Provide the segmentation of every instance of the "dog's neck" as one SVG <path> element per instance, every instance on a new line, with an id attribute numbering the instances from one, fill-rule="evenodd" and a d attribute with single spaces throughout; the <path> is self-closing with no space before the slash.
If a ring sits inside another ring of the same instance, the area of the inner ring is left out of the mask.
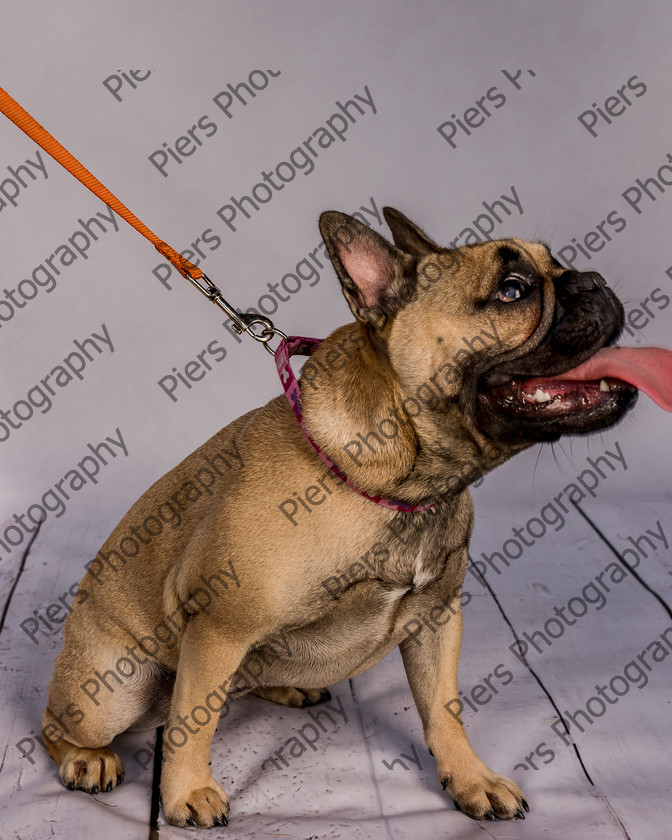
<path id="1" fill-rule="evenodd" d="M 413 504 L 431 503 L 462 492 L 466 486 L 503 461 L 485 438 L 479 439 L 465 428 L 457 407 L 447 403 L 438 410 L 424 409 L 413 418 L 404 410 L 404 399 L 411 395 L 403 393 L 383 355 L 372 347 L 363 325 L 356 323 L 339 328 L 314 351 L 302 374 L 303 417 L 310 434 L 323 452 L 342 469 L 359 488 L 367 493 L 395 498 Z"/>

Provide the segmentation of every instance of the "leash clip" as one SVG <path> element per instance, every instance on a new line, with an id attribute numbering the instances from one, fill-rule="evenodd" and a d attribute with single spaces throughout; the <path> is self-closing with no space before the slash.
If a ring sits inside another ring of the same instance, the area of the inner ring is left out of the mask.
<path id="1" fill-rule="evenodd" d="M 197 289 L 213 303 L 219 306 L 228 316 L 232 322 L 233 329 L 240 335 L 244 332 L 257 341 L 263 344 L 265 348 L 271 355 L 275 355 L 275 351 L 271 348 L 269 343 L 276 334 L 286 341 L 287 337 L 281 330 L 276 328 L 271 320 L 264 316 L 247 313 L 239 313 L 224 299 L 220 290 L 203 272 L 201 278 L 194 278 L 188 271 L 185 276 Z M 260 324 L 263 328 L 259 333 L 255 332 L 251 327 L 256 324 Z"/>

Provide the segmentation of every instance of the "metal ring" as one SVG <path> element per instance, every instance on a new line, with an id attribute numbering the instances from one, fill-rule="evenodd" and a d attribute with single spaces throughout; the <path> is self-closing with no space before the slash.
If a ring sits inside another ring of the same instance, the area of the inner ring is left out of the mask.
<path id="1" fill-rule="evenodd" d="M 246 332 L 257 341 L 265 342 L 270 339 L 265 337 L 267 332 L 274 329 L 274 326 L 271 321 L 263 316 L 253 316 L 244 319 L 246 326 Z M 260 324 L 263 328 L 260 333 L 256 333 L 252 329 L 253 324 Z"/>
<path id="2" fill-rule="evenodd" d="M 261 334 L 261 338 L 267 351 L 272 355 L 275 356 L 275 351 L 270 346 L 269 342 L 275 335 L 279 335 L 283 340 L 287 340 L 287 335 L 282 331 L 274 327 L 264 329 Z"/>

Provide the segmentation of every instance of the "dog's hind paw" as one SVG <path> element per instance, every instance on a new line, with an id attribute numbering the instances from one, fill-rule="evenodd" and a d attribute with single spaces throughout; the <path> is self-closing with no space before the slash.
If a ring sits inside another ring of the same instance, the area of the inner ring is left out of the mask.
<path id="1" fill-rule="evenodd" d="M 254 689 L 251 693 L 268 700 L 287 706 L 300 708 L 313 705 L 330 700 L 331 695 L 328 689 L 302 689 L 290 687 L 261 687 Z"/>
<path id="2" fill-rule="evenodd" d="M 60 775 L 64 785 L 71 790 L 79 789 L 91 794 L 97 794 L 101 792 L 108 792 L 121 783 L 124 776 L 123 766 L 120 757 L 109 748 L 93 749 L 82 748 L 73 746 L 64 758 L 60 766 Z"/>

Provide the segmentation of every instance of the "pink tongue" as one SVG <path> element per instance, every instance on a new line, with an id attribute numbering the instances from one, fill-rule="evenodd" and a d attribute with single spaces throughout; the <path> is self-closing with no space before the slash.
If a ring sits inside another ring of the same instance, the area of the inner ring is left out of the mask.
<path id="1" fill-rule="evenodd" d="M 576 380 L 581 381 L 614 378 L 620 379 L 643 391 L 660 406 L 667 411 L 672 411 L 672 352 L 661 348 L 622 348 L 608 347 L 600 350 L 590 359 L 576 368 L 565 373 L 551 378 L 553 380 Z"/>

